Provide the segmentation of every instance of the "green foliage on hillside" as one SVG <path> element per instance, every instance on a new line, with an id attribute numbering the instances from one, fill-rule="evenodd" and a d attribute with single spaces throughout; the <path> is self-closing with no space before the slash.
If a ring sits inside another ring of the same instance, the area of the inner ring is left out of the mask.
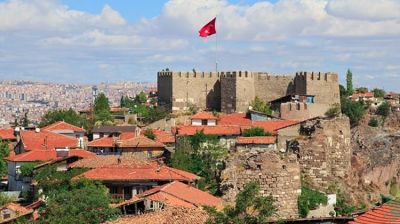
<path id="1" fill-rule="evenodd" d="M 326 204 L 327 202 L 327 196 L 324 194 L 318 191 L 312 189 L 305 186 L 302 186 L 301 190 L 301 194 L 298 198 L 298 207 L 299 213 L 302 218 L 306 217 L 310 210 L 312 210 L 318 208 L 319 204 Z"/>
<path id="2" fill-rule="evenodd" d="M 350 69 L 348 69 L 346 75 L 346 83 L 347 95 L 350 96 L 353 94 L 353 88 L 352 77 L 352 73 Z"/>
<path id="3" fill-rule="evenodd" d="M 164 107 L 158 106 L 156 106 L 156 102 L 154 98 L 153 97 L 150 101 L 150 105 L 146 105 L 147 99 L 147 95 L 143 92 L 140 93 L 135 96 L 134 100 L 126 96 L 121 98 L 121 107 L 126 107 L 130 109 L 131 113 L 139 115 L 137 116 L 141 118 L 142 118 L 145 123 L 150 123 L 161 119 L 166 117 L 167 115 L 167 111 Z"/>
<path id="4" fill-rule="evenodd" d="M 252 127 L 254 128 L 247 129 L 243 131 L 242 135 L 246 137 L 259 136 L 271 136 L 272 134 L 268 132 L 265 132 L 263 128 L 259 127 Z"/>
<path id="5" fill-rule="evenodd" d="M 94 112 L 96 124 L 103 125 L 112 123 L 112 119 L 110 109 L 110 104 L 108 99 L 105 95 L 104 93 L 100 93 L 96 98 L 94 104 Z"/>
<path id="6" fill-rule="evenodd" d="M 374 97 L 384 97 L 386 93 L 383 89 L 375 88 L 371 91 L 374 93 Z"/>
<path id="7" fill-rule="evenodd" d="M 34 173 L 34 167 L 40 163 L 38 162 L 29 162 L 22 164 L 20 167 L 20 171 L 22 176 L 28 177 L 32 177 Z"/>
<path id="8" fill-rule="evenodd" d="M 375 118 L 371 118 L 368 123 L 369 126 L 374 127 L 378 127 L 379 125 L 379 123 L 377 119 Z"/>
<path id="9" fill-rule="evenodd" d="M 344 97 L 348 96 L 346 88 L 342 85 L 339 85 L 340 97 Z"/>
<path id="10" fill-rule="evenodd" d="M 366 110 L 364 103 L 361 101 L 356 102 L 345 98 L 342 98 L 341 101 L 341 107 L 342 113 L 348 116 L 349 117 L 351 126 L 356 126 L 365 114 Z"/>
<path id="11" fill-rule="evenodd" d="M 203 132 L 199 132 L 193 136 L 180 138 L 177 146 L 169 162 L 169 165 L 176 168 L 188 171 L 200 176 L 201 178 L 198 182 L 198 187 L 201 189 L 206 190 L 213 194 L 219 194 L 219 187 L 221 180 L 221 172 L 223 168 L 223 161 L 227 155 L 227 149 L 220 145 L 216 136 L 205 135 Z"/>
<path id="12" fill-rule="evenodd" d="M 7 161 L 3 159 L 9 156 L 10 152 L 9 146 L 9 142 L 1 139 L 0 137 L 0 174 L 1 176 L 5 176 L 8 174 L 8 170 Z"/>
<path id="13" fill-rule="evenodd" d="M 390 111 L 390 104 L 386 101 L 385 101 L 379 105 L 377 109 L 376 114 L 380 115 L 384 117 L 387 117 L 389 115 Z"/>
<path id="14" fill-rule="evenodd" d="M 143 134 L 148 138 L 154 140 L 155 140 L 155 136 L 156 138 L 155 134 L 154 134 L 152 129 L 146 129 L 145 133 Z"/>
<path id="15" fill-rule="evenodd" d="M 325 116 L 328 116 L 326 117 L 331 118 L 339 116 L 341 112 L 341 108 L 339 104 L 335 104 L 333 105 L 325 112 Z"/>
<path id="16" fill-rule="evenodd" d="M 272 110 L 269 105 L 264 101 L 258 97 L 254 97 L 256 98 L 249 104 L 252 106 L 253 110 L 264 113 L 268 115 L 270 115 L 272 114 Z"/>
<path id="17" fill-rule="evenodd" d="M 81 124 L 81 118 L 78 113 L 71 108 L 67 110 L 63 109 L 53 110 L 49 111 L 43 116 L 39 125 L 39 127 L 43 127 L 48 125 L 59 121 L 63 121 L 65 122 L 79 127 Z"/>
<path id="18" fill-rule="evenodd" d="M 250 182 L 244 186 L 243 190 L 239 192 L 236 198 L 234 206 L 227 206 L 221 211 L 216 210 L 215 208 L 207 207 L 205 208 L 209 215 L 209 218 L 206 223 L 209 224 L 244 223 L 249 224 L 257 224 L 266 223 L 268 218 L 275 214 L 277 210 L 273 200 L 272 196 L 263 197 L 260 193 L 260 189 L 259 185 L 255 182 Z"/>
<path id="19" fill-rule="evenodd" d="M 110 208 L 109 206 L 110 200 L 107 188 L 100 183 L 85 179 L 79 179 L 79 180 L 71 182 L 67 190 L 62 190 L 48 194 L 44 210 L 41 214 L 39 222 L 44 223 L 60 224 L 65 223 L 102 223 L 108 220 L 113 219 L 118 217 L 120 213 L 119 209 Z"/>
<path id="20" fill-rule="evenodd" d="M 334 207 L 335 211 L 337 216 L 351 215 L 357 208 L 349 202 L 349 198 L 347 194 L 335 184 L 332 184 L 332 185 L 328 187 L 328 191 L 336 194 L 336 203 Z"/>

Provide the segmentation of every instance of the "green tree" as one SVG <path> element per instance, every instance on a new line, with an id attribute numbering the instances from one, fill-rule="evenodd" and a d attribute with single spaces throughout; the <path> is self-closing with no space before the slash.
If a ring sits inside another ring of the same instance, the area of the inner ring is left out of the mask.
<path id="1" fill-rule="evenodd" d="M 342 113 L 346 115 L 350 118 L 350 123 L 352 127 L 356 126 L 364 115 L 366 111 L 364 104 L 362 101 L 355 102 L 345 98 L 342 98 L 341 107 Z"/>
<path id="2" fill-rule="evenodd" d="M 25 112 L 24 116 L 22 120 L 22 122 L 21 122 L 23 127 L 28 127 L 30 122 L 28 118 L 28 112 Z"/>
<path id="3" fill-rule="evenodd" d="M 344 97 L 348 96 L 346 88 L 342 85 L 339 85 L 340 95 L 341 98 Z"/>
<path id="4" fill-rule="evenodd" d="M 349 96 L 353 94 L 353 88 L 352 77 L 352 73 L 350 69 L 348 69 L 346 75 L 347 92 L 347 96 L 348 94 Z"/>
<path id="5" fill-rule="evenodd" d="M 202 177 L 198 182 L 198 187 L 201 189 L 206 190 L 213 194 L 220 194 L 219 187 L 221 180 L 221 174 L 223 167 L 223 162 L 228 153 L 228 150 L 220 145 L 216 136 L 205 135 L 200 131 L 193 136 L 189 137 L 183 137 L 179 139 L 175 152 L 172 156 L 169 163 L 173 167 L 188 171 L 196 174 Z"/>
<path id="6" fill-rule="evenodd" d="M 152 129 L 148 128 L 148 130 L 147 128 L 144 134 L 147 138 L 154 140 L 155 140 L 156 137 Z"/>
<path id="7" fill-rule="evenodd" d="M 79 127 L 81 124 L 82 119 L 78 113 L 74 110 L 71 108 L 67 110 L 63 109 L 51 110 L 49 111 L 43 116 L 39 125 L 41 127 L 47 126 L 48 125 L 59 121 L 63 121 L 65 122 Z"/>
<path id="8" fill-rule="evenodd" d="M 385 92 L 383 89 L 375 88 L 371 91 L 374 93 L 374 97 L 384 97 L 386 93 Z"/>
<path id="9" fill-rule="evenodd" d="M 99 182 L 97 182 L 85 179 L 80 179 L 76 181 L 73 181 L 67 190 L 63 190 L 49 195 L 46 201 L 44 212 L 41 213 L 40 222 L 56 224 L 71 223 L 94 223 L 92 224 L 102 223 L 108 220 L 118 217 L 121 212 L 117 209 L 109 207 L 110 200 L 107 188 Z"/>
<path id="10" fill-rule="evenodd" d="M 390 104 L 386 101 L 383 102 L 379 105 L 377 109 L 376 114 L 380 115 L 384 117 L 387 117 L 389 115 L 390 111 Z"/>
<path id="11" fill-rule="evenodd" d="M 147 97 L 146 95 L 143 91 L 141 92 L 135 96 L 134 102 L 137 104 L 143 104 L 147 102 Z"/>
<path id="12" fill-rule="evenodd" d="M 250 182 L 244 186 L 243 190 L 237 194 L 234 206 L 227 206 L 221 211 L 219 211 L 214 208 L 210 207 L 206 207 L 209 217 L 206 223 L 209 224 L 224 224 L 228 223 L 245 224 L 258 224 L 267 223 L 267 219 L 276 213 L 277 210 L 273 200 L 272 196 L 264 197 L 260 195 L 260 189 L 259 185 L 255 182 Z"/>
<path id="13" fill-rule="evenodd" d="M 319 204 L 326 204 L 327 202 L 327 196 L 320 192 L 312 189 L 305 186 L 302 186 L 300 195 L 298 198 L 298 207 L 299 213 L 301 217 L 305 218 L 311 209 L 312 210 L 318 208 Z"/>
<path id="14" fill-rule="evenodd" d="M 102 124 L 112 121 L 109 102 L 108 98 L 106 97 L 104 93 L 100 93 L 96 98 L 94 104 L 94 113 L 96 122 L 98 122 Z"/>
<path id="15" fill-rule="evenodd" d="M 1 139 L 0 137 L 0 176 L 6 176 L 8 173 L 8 169 L 7 162 L 4 158 L 9 156 L 10 152 L 9 146 L 9 142 Z"/>
<path id="16" fill-rule="evenodd" d="M 355 89 L 355 92 L 358 93 L 367 93 L 369 91 L 367 87 L 359 87 Z"/>
<path id="17" fill-rule="evenodd" d="M 265 132 L 263 128 L 259 127 L 252 127 L 254 128 L 245 129 L 242 134 L 242 135 L 246 137 L 259 136 L 271 136 L 272 134 L 268 132 Z"/>
<path id="18" fill-rule="evenodd" d="M 266 102 L 262 100 L 258 97 L 255 97 L 255 98 L 251 103 L 250 105 L 252 106 L 253 110 L 264 113 L 268 115 L 271 115 L 272 113 L 272 111 L 270 107 Z"/>
<path id="19" fill-rule="evenodd" d="M 375 118 L 371 118 L 368 123 L 369 126 L 374 127 L 378 127 L 379 123 L 377 119 Z"/>
<path id="20" fill-rule="evenodd" d="M 331 118 L 339 116 L 341 111 L 341 108 L 339 104 L 335 104 L 330 107 L 332 108 L 330 108 L 325 112 L 325 116 L 328 116 L 326 117 Z"/>

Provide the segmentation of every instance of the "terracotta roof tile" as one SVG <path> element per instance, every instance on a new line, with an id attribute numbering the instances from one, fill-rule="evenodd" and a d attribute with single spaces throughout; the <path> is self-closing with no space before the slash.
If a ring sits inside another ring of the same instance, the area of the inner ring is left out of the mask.
<path id="1" fill-rule="evenodd" d="M 174 182 L 166 184 L 144 192 L 137 197 L 144 197 L 148 198 L 152 200 L 159 201 L 171 206 L 184 206 L 188 207 L 197 206 L 217 206 L 222 205 L 223 200 L 212 195 L 206 192 L 200 190 L 192 186 L 182 183 L 178 181 L 174 181 Z"/>
<path id="2" fill-rule="evenodd" d="M 207 212 L 200 208 L 193 208 L 183 207 L 167 207 L 161 210 L 153 212 L 149 212 L 142 215 L 138 215 L 126 216 L 120 218 L 116 220 L 107 222 L 106 224 L 130 224 L 134 223 L 157 224 L 163 223 L 164 224 L 204 224 L 208 217 Z"/>
<path id="3" fill-rule="evenodd" d="M 218 135 L 223 136 L 240 135 L 241 131 L 239 126 L 219 125 L 215 125 L 217 126 L 183 126 L 177 127 L 178 135 L 193 135 L 197 133 L 198 132 L 202 131 L 207 135 Z"/>
<path id="4" fill-rule="evenodd" d="M 376 224 L 393 223 L 400 223 L 400 202 L 396 201 L 393 201 L 386 203 L 383 205 L 367 212 L 355 218 L 354 221 L 349 222 L 349 223 L 354 224 L 367 224 L 372 223 Z"/>
<path id="5" fill-rule="evenodd" d="M 192 116 L 191 119 L 209 120 L 217 120 L 217 116 L 216 118 L 213 114 L 214 113 L 208 112 L 202 111 L 204 112 L 199 112 Z"/>
<path id="6" fill-rule="evenodd" d="M 374 93 L 372 92 L 368 92 L 366 93 L 353 93 L 351 97 L 351 98 L 356 99 L 360 97 L 363 97 L 370 98 L 374 97 Z"/>
<path id="7" fill-rule="evenodd" d="M 113 147 L 114 145 L 114 139 L 111 137 L 105 137 L 97 139 L 96 139 L 88 143 L 88 147 Z"/>
<path id="8" fill-rule="evenodd" d="M 16 137 L 14 135 L 14 130 L 11 128 L 7 128 L 5 129 L 0 129 L 0 139 L 5 140 L 16 140 Z"/>
<path id="9" fill-rule="evenodd" d="M 247 126 L 251 126 L 252 122 L 251 119 L 250 119 L 246 117 L 246 113 L 234 113 L 230 114 L 221 114 L 220 113 L 218 125 L 232 125 Z"/>
<path id="10" fill-rule="evenodd" d="M 72 130 L 74 132 L 78 132 L 82 133 L 86 132 L 85 129 L 81 128 L 65 122 L 63 121 L 59 121 L 44 127 L 41 129 L 44 130 L 56 132 L 62 130 Z"/>
<path id="11" fill-rule="evenodd" d="M 124 165 L 134 166 L 146 164 L 149 162 L 147 158 L 143 155 L 141 158 L 139 155 L 133 154 L 129 154 L 127 155 L 97 155 L 89 158 L 85 158 L 77 161 L 71 164 L 70 167 L 71 167 L 94 168 L 112 166 L 110 165 L 118 165 L 118 158 L 120 162 L 119 164 Z"/>
<path id="12" fill-rule="evenodd" d="M 274 136 L 256 136 L 252 137 L 238 137 L 236 143 L 237 144 L 275 144 L 276 142 L 276 137 Z"/>
<path id="13" fill-rule="evenodd" d="M 138 136 L 133 138 L 117 142 L 117 145 L 122 148 L 161 148 L 165 147 L 165 145 L 159 142 L 157 142 L 148 138 L 144 136 Z"/>
<path id="14" fill-rule="evenodd" d="M 10 156 L 5 159 L 9 161 L 20 162 L 43 161 L 47 161 L 59 159 L 62 157 L 57 157 L 57 154 L 55 150 L 33 150 L 24 153 Z M 71 149 L 69 152 L 69 156 L 77 156 L 81 158 L 85 158 L 93 156 L 95 156 L 95 154 L 91 152 L 81 149 Z"/>
<path id="15" fill-rule="evenodd" d="M 145 180 L 160 181 L 170 181 L 174 180 L 185 181 L 193 181 L 199 177 L 188 172 L 168 167 L 164 165 L 159 167 L 157 163 L 152 162 L 147 164 L 127 165 L 122 165 L 106 166 L 92 169 L 86 172 L 75 178 L 84 177 L 90 179 L 96 180 L 119 181 L 141 181 Z"/>
<path id="16" fill-rule="evenodd" d="M 152 129 L 154 134 L 156 137 L 156 141 L 166 144 L 167 143 L 175 143 L 175 139 L 174 135 L 170 132 L 165 131 L 156 129 Z"/>
<path id="17" fill-rule="evenodd" d="M 135 132 L 123 132 L 119 135 L 119 139 L 121 140 L 125 140 L 133 138 L 137 135 L 136 134 Z"/>
<path id="18" fill-rule="evenodd" d="M 292 125 L 300 123 L 299 121 L 291 120 L 269 120 L 267 121 L 255 121 L 252 125 L 252 127 L 259 127 L 263 128 L 265 132 L 275 133 L 278 130 Z"/>
<path id="19" fill-rule="evenodd" d="M 29 131 L 22 131 L 20 132 L 21 136 L 21 140 L 26 150 L 49 150 L 57 148 L 66 148 L 64 147 L 76 148 L 78 143 L 76 138 L 67 136 L 65 135 L 59 134 L 44 130 L 39 131 L 41 132 Z"/>

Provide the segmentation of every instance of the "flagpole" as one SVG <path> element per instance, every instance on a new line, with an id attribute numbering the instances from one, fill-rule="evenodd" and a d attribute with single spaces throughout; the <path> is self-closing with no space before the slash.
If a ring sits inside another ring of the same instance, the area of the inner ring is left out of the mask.
<path id="1" fill-rule="evenodd" d="M 217 61 L 218 55 L 218 37 L 217 39 L 218 32 L 216 32 L 215 39 L 215 69 L 217 74 L 218 72 L 218 59 Z M 215 18 L 217 19 L 217 14 Z"/>

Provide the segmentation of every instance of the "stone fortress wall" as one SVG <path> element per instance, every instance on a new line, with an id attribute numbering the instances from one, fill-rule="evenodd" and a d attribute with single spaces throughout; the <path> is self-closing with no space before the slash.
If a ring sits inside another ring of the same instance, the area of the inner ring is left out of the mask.
<path id="1" fill-rule="evenodd" d="M 240 71 L 222 72 L 181 72 L 163 71 L 158 73 L 158 85 L 159 101 L 160 105 L 165 105 L 172 111 L 183 111 L 188 109 L 191 105 L 195 105 L 201 109 L 205 109 L 221 111 L 226 113 L 243 112 L 247 110 L 250 103 L 257 96 L 268 102 L 275 99 L 291 94 L 298 94 L 315 95 L 315 103 L 321 105 L 323 111 L 334 103 L 339 103 L 339 87 L 337 74 L 333 73 L 309 72 L 298 72 L 295 76 L 283 75 L 273 75 L 263 72 Z"/>

